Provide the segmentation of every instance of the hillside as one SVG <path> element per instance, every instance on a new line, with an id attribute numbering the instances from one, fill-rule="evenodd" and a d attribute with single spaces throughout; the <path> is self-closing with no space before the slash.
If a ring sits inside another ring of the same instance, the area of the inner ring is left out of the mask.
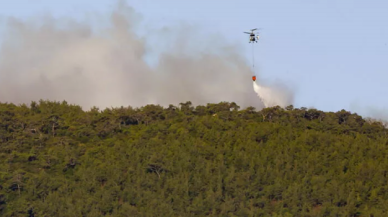
<path id="1" fill-rule="evenodd" d="M 387 148 L 388 140 L 387 130 L 381 123 L 369 121 L 358 115 L 347 111 L 325 112 L 313 109 L 287 107 L 287 109 L 276 107 L 256 111 L 252 108 L 240 109 L 237 104 L 224 102 L 194 107 L 188 102 L 166 108 L 151 104 L 141 108 L 122 107 L 100 111 L 96 108 L 86 112 L 78 106 L 60 102 L 39 101 L 27 106 L 18 106 L 11 104 L 0 103 L 0 216 L 7 216 L 157 216 L 388 216 L 388 187 L 386 183 L 388 168 Z"/>

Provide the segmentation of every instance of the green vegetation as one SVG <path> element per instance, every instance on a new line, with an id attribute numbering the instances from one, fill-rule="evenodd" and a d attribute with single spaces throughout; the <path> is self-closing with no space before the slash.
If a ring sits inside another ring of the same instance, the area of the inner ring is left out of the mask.
<path id="1" fill-rule="evenodd" d="M 240 109 L 237 104 L 224 102 L 195 107 L 188 102 L 166 108 L 151 104 L 141 108 L 113 108 L 100 111 L 96 107 L 87 112 L 76 106 L 61 102 L 40 101 L 29 106 L 0 103 L 0 216 L 62 216 L 66 217 L 87 216 L 295 216 L 388 216 L 388 187 L 387 183 L 388 163 L 388 131 L 382 123 L 370 121 L 348 111 L 326 112 L 313 109 L 288 107 L 284 109 L 276 107 L 256 111 L 252 108 Z"/>

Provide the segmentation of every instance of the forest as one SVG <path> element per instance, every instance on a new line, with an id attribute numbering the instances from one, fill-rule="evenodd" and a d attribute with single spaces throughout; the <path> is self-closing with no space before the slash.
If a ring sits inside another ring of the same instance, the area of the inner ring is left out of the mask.
<path id="1" fill-rule="evenodd" d="M 59 216 L 63 217 L 130 216 L 252 216 L 299 217 L 326 216 L 373 217 L 388 216 L 388 187 L 387 183 L 388 163 L 388 129 L 384 123 L 366 118 L 349 111 L 326 112 L 315 109 L 288 107 L 270 107 L 259 111 L 252 107 L 241 109 L 236 103 L 228 102 L 194 106 L 190 101 L 166 107 L 151 105 L 135 108 L 130 106 L 102 109 L 94 107 L 86 112 L 80 106 L 62 102 L 40 100 L 27 104 L 0 103 L 0 217 L 46 217 Z"/>

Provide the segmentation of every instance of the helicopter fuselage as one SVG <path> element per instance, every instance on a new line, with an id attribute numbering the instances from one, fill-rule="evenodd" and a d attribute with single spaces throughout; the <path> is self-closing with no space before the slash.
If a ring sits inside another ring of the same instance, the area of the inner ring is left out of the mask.
<path id="1" fill-rule="evenodd" d="M 250 37 L 250 39 L 249 43 L 254 42 L 256 42 L 257 44 L 257 42 L 256 38 L 254 34 L 251 34 Z M 257 38 L 258 40 L 258 35 Z"/>

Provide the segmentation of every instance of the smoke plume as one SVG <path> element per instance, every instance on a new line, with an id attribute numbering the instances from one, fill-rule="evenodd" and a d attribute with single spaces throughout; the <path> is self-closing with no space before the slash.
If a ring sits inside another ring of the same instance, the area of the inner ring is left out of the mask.
<path id="1" fill-rule="evenodd" d="M 251 71 L 238 46 L 226 44 L 222 44 L 211 37 L 201 37 L 191 32 L 187 33 L 185 27 L 171 27 L 160 30 L 154 30 L 152 35 L 157 34 L 157 41 L 142 37 L 135 33 L 135 26 L 140 25 L 132 8 L 120 2 L 109 16 L 109 26 L 96 30 L 95 26 L 69 19 L 65 20 L 46 17 L 35 22 L 28 22 L 12 18 L 7 19 L 7 29 L 0 51 L 0 102 L 24 103 L 28 104 L 32 101 L 47 100 L 63 101 L 79 105 L 86 109 L 96 106 L 101 108 L 123 106 L 129 106 L 137 107 L 152 103 L 164 106 L 189 101 L 195 104 L 217 103 L 221 101 L 235 102 L 242 107 L 253 106 L 257 108 L 264 107 L 252 90 L 250 84 Z M 161 43 L 166 49 L 158 54 L 158 64 L 152 68 L 145 60 L 146 56 L 154 49 L 162 47 Z"/>
<path id="2" fill-rule="evenodd" d="M 379 121 L 383 123 L 388 127 L 388 115 L 387 108 L 381 108 L 375 107 L 371 105 L 365 105 L 367 106 L 358 103 L 357 101 L 353 101 L 350 105 L 350 110 L 357 111 L 357 113 L 365 118 L 370 119 L 377 121 Z"/>

